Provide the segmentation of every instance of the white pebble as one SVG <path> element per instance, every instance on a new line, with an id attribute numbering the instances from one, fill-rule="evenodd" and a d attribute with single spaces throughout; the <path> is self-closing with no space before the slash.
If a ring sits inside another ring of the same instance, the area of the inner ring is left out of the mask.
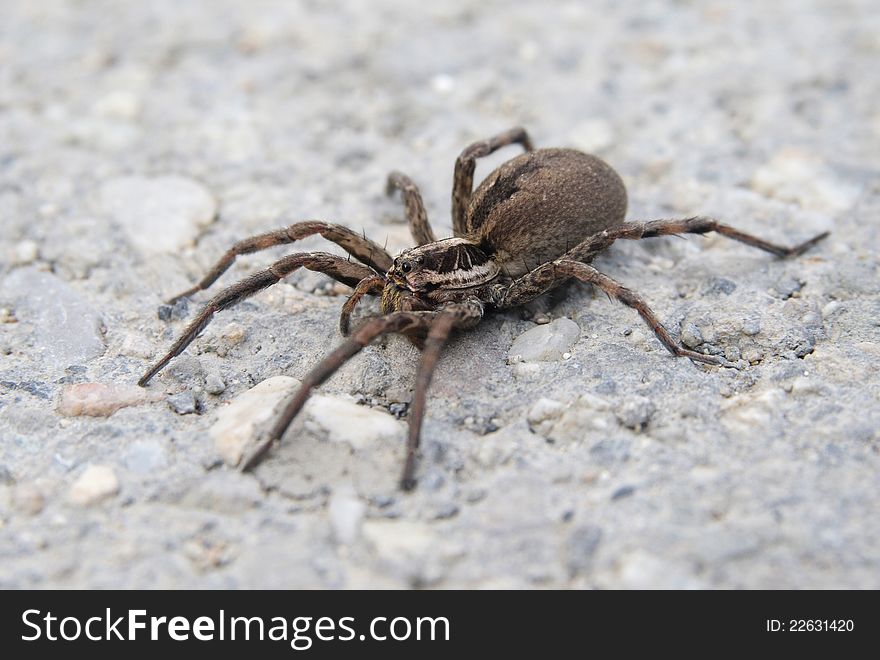
<path id="1" fill-rule="evenodd" d="M 565 404 L 552 399 L 542 397 L 530 408 L 527 414 L 527 421 L 532 424 L 536 424 L 548 420 L 554 420 L 560 417 L 566 408 Z"/>
<path id="2" fill-rule="evenodd" d="M 568 352 L 579 336 L 580 330 L 577 324 L 569 319 L 562 317 L 546 325 L 537 326 L 518 336 L 511 346 L 508 353 L 508 361 L 512 363 L 522 361 L 526 362 L 549 361 L 556 361 L 562 358 L 563 353 Z"/>
<path id="3" fill-rule="evenodd" d="M 307 403 L 304 410 L 307 426 L 316 427 L 332 441 L 348 443 L 355 451 L 379 442 L 387 442 L 402 441 L 405 435 L 405 428 L 402 423 L 386 412 L 358 405 L 351 401 L 334 396 L 318 395 L 311 398 Z"/>
<path id="4" fill-rule="evenodd" d="M 562 416 L 566 409 L 566 405 L 558 401 L 542 397 L 532 405 L 527 414 L 527 421 L 531 430 L 541 435 L 547 435 L 557 420 Z"/>
<path id="5" fill-rule="evenodd" d="M 117 494 L 119 490 L 119 482 L 113 470 L 109 467 L 101 465 L 90 465 L 72 485 L 69 494 L 69 498 L 72 503 L 85 506 L 95 504 Z"/>
<path id="6" fill-rule="evenodd" d="M 23 265 L 28 264 L 36 260 L 39 254 L 39 246 L 35 241 L 29 240 L 24 240 L 15 245 L 13 257 L 15 265 Z"/>
<path id="7" fill-rule="evenodd" d="M 265 380 L 238 396 L 228 405 L 218 410 L 217 420 L 208 431 L 213 440 L 216 450 L 227 465 L 234 466 L 240 462 L 245 449 L 255 436 L 257 428 L 268 422 L 275 414 L 276 406 L 294 392 L 301 383 L 292 377 L 278 376 Z"/>

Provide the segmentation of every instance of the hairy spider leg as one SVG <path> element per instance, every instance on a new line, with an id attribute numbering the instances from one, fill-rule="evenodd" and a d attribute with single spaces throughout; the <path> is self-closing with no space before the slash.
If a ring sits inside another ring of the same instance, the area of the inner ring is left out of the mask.
<path id="1" fill-rule="evenodd" d="M 321 385 L 352 357 L 379 336 L 391 333 L 409 335 L 426 331 L 431 339 L 430 345 L 426 342 L 427 355 L 422 357 L 417 378 L 409 429 L 407 455 L 402 482 L 403 487 L 410 488 L 414 485 L 413 474 L 427 389 L 441 349 L 452 328 L 459 327 L 463 328 L 475 326 L 482 317 L 483 305 L 476 300 L 463 303 L 451 304 L 437 311 L 394 312 L 369 320 L 348 339 L 330 353 L 306 375 L 299 390 L 287 403 L 275 424 L 242 464 L 241 469 L 248 470 L 255 466 L 282 436 L 310 396 L 313 389 Z M 433 326 L 439 321 L 441 325 L 432 333 Z"/>
<path id="2" fill-rule="evenodd" d="M 222 291 L 209 301 L 162 358 L 146 371 L 137 384 L 143 386 L 171 360 L 182 352 L 210 322 L 215 313 L 227 309 L 250 296 L 276 283 L 301 267 L 314 271 L 324 273 L 349 286 L 355 286 L 364 279 L 374 277 L 374 272 L 366 266 L 328 253 L 315 252 L 289 255 L 275 262 L 265 269 L 237 283 Z"/>
<path id="3" fill-rule="evenodd" d="M 581 261 L 589 261 L 599 253 L 611 245 L 617 239 L 637 240 L 647 238 L 688 233 L 702 234 L 714 231 L 729 238 L 784 258 L 798 256 L 828 236 L 829 232 L 823 232 L 797 245 L 789 247 L 773 243 L 748 233 L 743 232 L 709 217 L 696 216 L 682 219 L 663 219 L 641 222 L 628 222 L 590 237 L 566 253 L 563 257 Z"/>
<path id="4" fill-rule="evenodd" d="M 452 198 L 452 223 L 455 236 L 467 236 L 473 228 L 467 226 L 467 211 L 473 189 L 473 182 L 476 165 L 476 159 L 490 155 L 502 147 L 514 144 L 520 144 L 526 152 L 534 150 L 532 141 L 524 128 L 516 127 L 485 140 L 474 143 L 465 148 L 458 157 L 455 164 Z"/>
<path id="5" fill-rule="evenodd" d="M 347 337 L 350 333 L 350 320 L 354 310 L 364 295 L 380 295 L 385 285 L 385 278 L 378 276 L 372 276 L 362 280 L 355 288 L 351 295 L 344 304 L 340 314 L 339 325 L 339 329 L 342 336 Z"/>
<path id="6" fill-rule="evenodd" d="M 343 248 L 351 255 L 378 273 L 385 273 L 391 267 L 392 259 L 385 249 L 374 242 L 341 225 L 317 221 L 306 221 L 293 224 L 286 228 L 246 238 L 234 244 L 214 265 L 201 281 L 189 289 L 171 298 L 167 303 L 171 304 L 209 287 L 231 266 L 239 255 L 248 254 L 285 244 L 289 244 L 313 235 L 318 234 Z"/>
<path id="7" fill-rule="evenodd" d="M 437 241 L 429 222 L 427 214 L 421 194 L 417 186 L 411 178 L 400 172 L 394 171 L 388 175 L 386 187 L 386 194 L 390 196 L 398 189 L 401 193 L 404 201 L 410 231 L 417 245 L 423 245 Z"/>
<path id="8" fill-rule="evenodd" d="M 673 355 L 686 357 L 699 362 L 718 365 L 725 363 L 719 357 L 700 354 L 685 348 L 675 341 L 644 300 L 638 294 L 586 264 L 618 239 L 637 239 L 685 233 L 699 234 L 714 231 L 733 239 L 782 257 L 798 256 L 827 236 L 825 232 L 792 247 L 778 245 L 705 217 L 694 217 L 684 219 L 668 219 L 625 224 L 596 234 L 570 250 L 559 259 L 542 265 L 513 282 L 497 295 L 497 307 L 504 308 L 522 305 L 573 277 L 596 286 L 609 296 L 636 310 L 650 327 L 661 342 Z"/>

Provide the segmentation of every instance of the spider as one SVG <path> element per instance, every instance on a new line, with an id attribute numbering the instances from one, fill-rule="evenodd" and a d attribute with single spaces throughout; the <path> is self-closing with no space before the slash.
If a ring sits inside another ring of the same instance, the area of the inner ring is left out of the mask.
<path id="1" fill-rule="evenodd" d="M 405 463 L 400 484 L 405 491 L 414 488 L 416 460 L 428 389 L 440 352 L 452 331 L 474 328 L 488 309 L 503 310 L 524 304 L 572 279 L 593 285 L 636 311 L 671 354 L 714 366 L 724 364 L 721 358 L 692 351 L 679 344 L 638 294 L 590 266 L 592 259 L 618 239 L 640 239 L 674 234 L 715 232 L 781 257 L 798 256 L 828 235 L 827 231 L 791 248 L 777 245 L 704 216 L 625 223 L 628 196 L 620 176 L 600 158 L 567 148 L 536 149 L 524 128 L 514 128 L 466 147 L 456 159 L 452 197 L 453 238 L 437 239 L 430 225 L 419 189 L 407 175 L 392 171 L 387 180 L 387 193 L 401 192 L 415 246 L 393 258 L 382 246 L 341 225 L 318 221 L 297 222 L 283 229 L 247 238 L 233 245 L 198 284 L 169 300 L 173 303 L 211 286 L 233 263 L 236 257 L 318 234 L 344 248 L 358 263 L 323 251 L 291 254 L 214 296 L 170 348 L 137 382 L 143 386 L 196 338 L 217 313 L 278 282 L 301 267 L 322 273 L 355 288 L 341 310 L 339 328 L 346 340 L 328 354 L 304 377 L 300 389 L 286 404 L 270 431 L 259 439 L 255 450 L 243 461 L 242 470 L 253 466 L 279 441 L 312 392 L 346 362 L 377 337 L 391 333 L 401 333 L 422 350 L 410 411 Z M 515 143 L 525 152 L 501 165 L 473 191 L 476 160 Z M 366 295 L 381 296 L 381 315 L 368 319 L 352 333 L 349 320 L 356 305 Z"/>

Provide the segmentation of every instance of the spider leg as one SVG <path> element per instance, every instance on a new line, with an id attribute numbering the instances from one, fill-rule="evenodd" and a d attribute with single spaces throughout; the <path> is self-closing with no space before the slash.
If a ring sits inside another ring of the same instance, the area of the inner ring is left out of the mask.
<path id="1" fill-rule="evenodd" d="M 244 460 L 241 469 L 245 471 L 256 465 L 268 451 L 275 442 L 279 441 L 290 424 L 310 396 L 312 390 L 322 384 L 346 362 L 377 337 L 390 333 L 406 334 L 426 329 L 437 315 L 435 311 L 420 311 L 418 312 L 395 312 L 369 320 L 348 339 L 328 354 L 305 376 L 297 393 L 289 400 L 265 439 L 259 442 L 252 454 Z"/>
<path id="2" fill-rule="evenodd" d="M 534 147 L 525 129 L 516 127 L 485 140 L 474 143 L 465 148 L 458 157 L 455 164 L 452 198 L 452 222 L 455 236 L 463 236 L 469 233 L 471 228 L 467 227 L 467 209 L 473 189 L 473 181 L 477 158 L 488 156 L 502 147 L 513 144 L 520 144 L 525 151 L 532 151 Z"/>
<path id="3" fill-rule="evenodd" d="M 416 184 L 407 176 L 399 172 L 395 171 L 389 174 L 386 187 L 386 194 L 392 195 L 395 190 L 400 190 L 405 204 L 407 217 L 412 235 L 417 245 L 423 245 L 437 240 L 431 228 L 421 194 Z"/>
<path id="4" fill-rule="evenodd" d="M 746 233 L 708 217 L 698 216 L 681 219 L 665 219 L 643 222 L 628 222 L 596 234 L 567 252 L 563 257 L 581 261 L 589 261 L 617 239 L 629 239 L 633 240 L 686 233 L 702 234 L 713 231 L 748 245 L 784 258 L 800 255 L 830 234 L 826 231 L 821 233 L 806 241 L 791 247 L 775 244 L 753 235 Z"/>
<path id="5" fill-rule="evenodd" d="M 377 272 L 384 273 L 391 267 L 392 259 L 386 250 L 374 242 L 344 226 L 317 221 L 308 221 L 292 224 L 286 228 L 246 238 L 234 244 L 215 264 L 202 280 L 192 287 L 170 299 L 167 303 L 171 304 L 209 287 L 233 264 L 237 256 L 252 253 L 280 245 L 292 243 L 312 235 L 318 234 L 340 246 L 353 256 Z"/>
<path id="6" fill-rule="evenodd" d="M 426 395 L 441 351 L 453 329 L 461 329 L 473 327 L 479 323 L 483 315 L 483 305 L 477 301 L 454 304 L 444 308 L 431 326 L 426 339 L 417 372 L 412 404 L 409 414 L 407 453 L 401 480 L 401 489 L 407 491 L 412 490 L 416 484 L 415 475 L 416 455 L 420 442 L 420 433 L 426 405 Z"/>
<path id="7" fill-rule="evenodd" d="M 346 337 L 350 334 L 350 321 L 353 311 L 361 299 L 365 295 L 376 295 L 382 292 L 385 282 L 384 277 L 378 276 L 371 276 L 361 280 L 355 288 L 352 294 L 343 305 L 339 321 L 339 329 L 341 334 Z"/>
<path id="8" fill-rule="evenodd" d="M 669 352 L 676 356 L 687 357 L 693 360 L 709 364 L 718 365 L 723 363 L 721 359 L 715 356 L 706 355 L 687 349 L 674 340 L 645 301 L 638 294 L 587 264 L 581 262 L 564 259 L 557 262 L 558 269 L 563 274 L 594 285 L 598 287 L 610 297 L 636 310 Z"/>
<path id="9" fill-rule="evenodd" d="M 516 280 L 504 292 L 497 304 L 499 308 L 518 306 L 561 284 L 572 277 L 596 286 L 609 296 L 636 310 L 652 330 L 660 341 L 673 355 L 686 357 L 699 362 L 716 365 L 723 364 L 722 360 L 715 356 L 706 355 L 687 349 L 676 342 L 644 300 L 639 295 L 587 264 L 564 257 L 558 260 L 545 264 Z"/>
<path id="10" fill-rule="evenodd" d="M 268 434 L 242 464 L 241 470 L 248 470 L 257 464 L 276 442 L 280 440 L 292 421 L 302 408 L 314 389 L 323 383 L 345 363 L 373 340 L 382 335 L 390 333 L 408 334 L 428 330 L 429 341 L 425 343 L 427 355 L 421 358 L 414 397 L 413 415 L 410 419 L 407 458 L 402 487 L 410 490 L 414 484 L 412 476 L 421 423 L 424 412 L 425 396 L 440 350 L 453 327 L 469 327 L 478 323 L 482 315 L 482 305 L 478 302 L 452 304 L 440 311 L 395 312 L 369 320 L 347 340 L 330 353 L 306 375 L 299 390 L 288 402 Z M 440 322 L 436 330 L 433 325 Z"/>
<path id="11" fill-rule="evenodd" d="M 145 386 L 154 375 L 167 365 L 169 361 L 181 353 L 210 322 L 214 314 L 230 307 L 265 288 L 276 283 L 301 267 L 326 274 L 347 285 L 354 286 L 363 280 L 374 276 L 373 271 L 361 264 L 348 261 L 341 257 L 326 253 L 316 252 L 289 255 L 275 262 L 265 269 L 222 291 L 209 301 L 162 358 L 151 367 L 138 381 L 138 385 Z"/>

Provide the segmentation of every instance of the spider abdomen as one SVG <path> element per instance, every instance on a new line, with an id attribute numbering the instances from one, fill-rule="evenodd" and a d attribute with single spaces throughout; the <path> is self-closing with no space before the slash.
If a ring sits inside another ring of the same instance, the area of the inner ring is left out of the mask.
<path id="1" fill-rule="evenodd" d="M 468 209 L 467 225 L 471 239 L 493 255 L 509 277 L 518 277 L 538 265 L 557 258 L 589 236 L 624 222 L 627 205 L 626 189 L 619 175 L 606 163 L 597 157 L 570 149 L 543 149 L 525 153 L 503 164 L 490 174 L 473 193 Z"/>

